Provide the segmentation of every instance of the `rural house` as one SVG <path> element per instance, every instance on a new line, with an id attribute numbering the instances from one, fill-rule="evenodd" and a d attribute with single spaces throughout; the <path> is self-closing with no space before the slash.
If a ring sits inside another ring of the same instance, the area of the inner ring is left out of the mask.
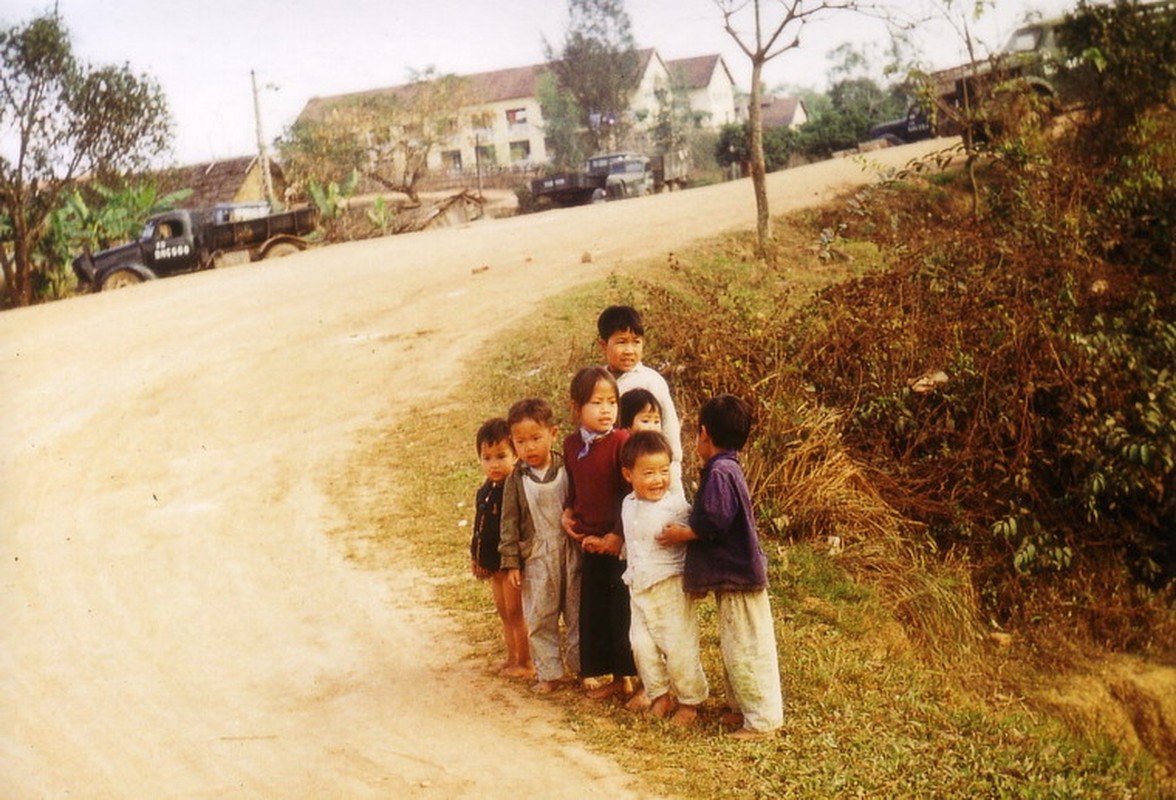
<path id="1" fill-rule="evenodd" d="M 193 194 L 177 205 L 181 208 L 204 208 L 226 203 L 239 203 L 262 202 L 266 201 L 259 156 L 253 155 L 178 167 L 163 172 L 160 176 L 160 194 L 190 188 Z M 285 180 L 281 168 L 271 159 L 269 163 L 272 183 L 276 197 L 281 201 L 285 188 Z"/>
<path id="2" fill-rule="evenodd" d="M 781 127 L 796 129 L 808 122 L 807 110 L 799 97 L 793 96 L 776 97 L 771 95 L 763 98 L 761 104 L 763 125 L 765 129 Z"/>

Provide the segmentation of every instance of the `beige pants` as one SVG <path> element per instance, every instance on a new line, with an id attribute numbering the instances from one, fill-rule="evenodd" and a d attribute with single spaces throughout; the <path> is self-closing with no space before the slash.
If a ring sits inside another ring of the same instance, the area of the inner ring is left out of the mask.
<path id="1" fill-rule="evenodd" d="M 724 667 L 727 704 L 744 715 L 744 727 L 759 732 L 775 730 L 783 724 L 783 702 L 773 621 L 767 590 L 754 592 L 738 592 L 716 593 L 720 646 Z"/>
<path id="2" fill-rule="evenodd" d="M 697 706 L 708 697 L 709 688 L 699 654 L 699 628 L 694 600 L 683 592 L 682 577 L 678 575 L 661 581 L 645 589 L 630 593 L 631 618 L 629 635 L 634 659 L 648 696 L 655 699 L 672 690 L 680 703 Z"/>

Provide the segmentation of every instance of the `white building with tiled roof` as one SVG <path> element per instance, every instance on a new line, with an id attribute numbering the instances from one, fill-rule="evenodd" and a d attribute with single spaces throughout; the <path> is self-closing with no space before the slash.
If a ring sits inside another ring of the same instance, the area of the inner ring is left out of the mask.
<path id="1" fill-rule="evenodd" d="M 470 95 L 479 102 L 461 110 L 453 137 L 429 156 L 430 170 L 457 171 L 472 170 L 477 162 L 483 167 L 509 167 L 526 168 L 547 163 L 549 159 L 539 98 L 539 82 L 548 69 L 543 64 L 466 75 Z M 691 105 L 700 127 L 717 128 L 736 119 L 734 81 L 720 55 L 665 62 L 653 48 L 639 51 L 642 78 L 634 94 L 628 111 L 639 124 L 652 124 L 657 108 L 656 90 L 671 85 L 671 71 L 690 94 Z M 406 88 L 399 86 L 324 98 L 311 98 L 298 119 L 327 119 L 331 109 L 380 94 L 394 94 Z"/>
<path id="2" fill-rule="evenodd" d="M 676 82 L 688 90 L 691 109 L 703 127 L 716 129 L 739 121 L 735 92 L 735 82 L 723 58 L 718 54 L 666 61 L 666 66 Z"/>

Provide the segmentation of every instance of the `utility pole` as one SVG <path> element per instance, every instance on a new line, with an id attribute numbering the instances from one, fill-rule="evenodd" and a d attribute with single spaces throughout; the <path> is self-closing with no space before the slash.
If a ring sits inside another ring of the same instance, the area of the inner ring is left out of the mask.
<path id="1" fill-rule="evenodd" d="M 256 79 L 255 71 L 251 69 L 251 77 L 256 129 L 257 143 L 264 190 L 266 199 L 273 211 L 279 210 L 272 183 L 269 160 L 261 120 L 259 97 Z"/>

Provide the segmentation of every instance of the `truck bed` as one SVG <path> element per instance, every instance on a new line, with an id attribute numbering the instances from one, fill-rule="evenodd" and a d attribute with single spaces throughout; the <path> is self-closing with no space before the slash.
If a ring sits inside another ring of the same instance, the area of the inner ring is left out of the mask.
<path id="1" fill-rule="evenodd" d="M 257 219 L 222 223 L 211 226 L 209 250 L 217 250 L 263 243 L 278 235 L 302 236 L 314 230 L 315 220 L 315 210 L 308 207 L 272 215 Z"/>

